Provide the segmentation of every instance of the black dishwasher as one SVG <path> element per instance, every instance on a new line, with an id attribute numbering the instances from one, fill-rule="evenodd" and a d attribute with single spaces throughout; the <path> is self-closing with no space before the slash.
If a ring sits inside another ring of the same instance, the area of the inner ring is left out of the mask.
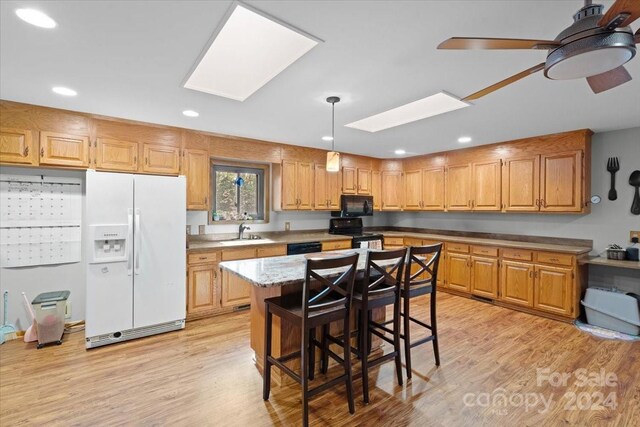
<path id="1" fill-rule="evenodd" d="M 322 252 L 322 246 L 320 242 L 308 242 L 306 243 L 295 243 L 287 245 L 287 255 L 292 255 Z"/>

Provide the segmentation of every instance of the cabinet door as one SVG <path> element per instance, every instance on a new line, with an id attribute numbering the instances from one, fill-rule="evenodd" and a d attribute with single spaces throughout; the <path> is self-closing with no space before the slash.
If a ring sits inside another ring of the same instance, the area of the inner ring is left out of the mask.
<path id="1" fill-rule="evenodd" d="M 204 264 L 206 265 L 192 266 L 188 268 L 187 306 L 187 314 L 190 315 L 208 311 L 218 307 L 218 299 L 216 293 L 217 264 Z"/>
<path id="2" fill-rule="evenodd" d="M 234 274 L 230 274 L 227 270 L 222 272 L 221 295 L 221 303 L 222 307 L 229 307 L 250 304 L 250 285 L 246 282 Z"/>
<path id="3" fill-rule="evenodd" d="M 437 168 L 424 169 L 422 172 L 422 210 L 435 211 L 442 211 L 445 207 L 445 178 L 444 167 L 439 167 Z"/>
<path id="4" fill-rule="evenodd" d="M 382 200 L 381 209 L 384 211 L 402 210 L 402 173 L 398 171 L 383 171 L 381 175 L 381 184 Z"/>
<path id="5" fill-rule="evenodd" d="M 357 168 L 357 193 L 363 195 L 371 195 L 371 170 L 369 169 Z"/>
<path id="6" fill-rule="evenodd" d="M 35 164 L 35 160 L 32 133 L 30 130 L 26 130 L 2 127 L 0 130 L 0 162 L 5 163 L 26 164 L 30 165 Z"/>
<path id="7" fill-rule="evenodd" d="M 572 315 L 571 298 L 573 286 L 572 269 L 556 267 L 536 265 L 535 270 L 534 303 L 535 308 L 562 315 Z"/>
<path id="8" fill-rule="evenodd" d="M 448 166 L 447 169 L 447 180 L 446 184 L 447 204 L 447 210 L 471 210 L 471 166 L 467 164 L 468 165 Z"/>
<path id="9" fill-rule="evenodd" d="M 127 171 L 134 172 L 138 170 L 138 142 L 124 141 L 107 138 L 98 138 L 96 142 L 96 151 L 95 155 L 96 163 L 96 169 L 101 170 Z"/>
<path id="10" fill-rule="evenodd" d="M 298 205 L 298 209 L 303 210 L 311 210 L 314 205 L 314 190 L 313 167 L 313 163 L 299 162 L 297 165 L 297 178 L 296 187 L 299 201 Z"/>
<path id="11" fill-rule="evenodd" d="M 85 168 L 89 166 L 89 141 L 88 137 L 48 132 L 40 132 L 40 165 L 68 166 L 73 167 L 83 167 Z"/>
<path id="12" fill-rule="evenodd" d="M 488 258 L 472 256 L 471 259 L 471 293 L 492 299 L 497 298 L 498 294 L 498 283 L 499 277 L 498 270 L 498 260 L 493 258 Z"/>
<path id="13" fill-rule="evenodd" d="M 207 150 L 184 149 L 183 166 L 183 173 L 185 174 L 187 183 L 187 209 L 198 210 L 208 210 L 208 205 L 210 190 L 210 169 L 209 154 Z"/>
<path id="14" fill-rule="evenodd" d="M 143 171 L 151 173 L 177 175 L 179 172 L 179 148 L 171 146 L 148 144 L 144 144 L 144 156 Z"/>
<path id="15" fill-rule="evenodd" d="M 534 264 L 530 264 L 503 260 L 502 262 L 500 284 L 500 299 L 505 302 L 532 307 L 533 301 Z"/>
<path id="16" fill-rule="evenodd" d="M 357 190 L 357 182 L 356 169 L 351 167 L 342 167 L 342 194 L 356 194 Z"/>
<path id="17" fill-rule="evenodd" d="M 579 212 L 582 208 L 582 151 L 578 150 L 570 152 L 547 155 L 541 155 L 541 186 L 540 191 L 541 205 L 540 210 L 546 212 Z"/>
<path id="18" fill-rule="evenodd" d="M 327 193 L 328 188 L 327 183 L 328 174 L 326 171 L 325 165 L 316 164 L 314 168 L 314 206 L 316 210 L 329 210 L 329 197 Z"/>
<path id="19" fill-rule="evenodd" d="M 470 287 L 471 276 L 470 271 L 470 255 L 464 255 L 448 252 L 447 255 L 447 287 L 464 292 L 470 292 Z"/>
<path id="20" fill-rule="evenodd" d="M 329 201 L 329 210 L 340 210 L 341 179 L 342 174 L 338 172 L 326 172 L 326 194 Z"/>
<path id="21" fill-rule="evenodd" d="M 404 195 L 404 210 L 420 210 L 422 207 L 422 170 L 416 170 L 405 172 L 404 181 L 404 186 L 405 190 Z"/>
<path id="22" fill-rule="evenodd" d="M 282 162 L 282 187 L 281 192 L 282 196 L 281 207 L 284 210 L 295 210 L 298 206 L 298 198 L 296 189 L 297 173 L 297 167 L 296 162 L 286 160 Z"/>
<path id="23" fill-rule="evenodd" d="M 476 211 L 498 211 L 502 209 L 501 196 L 501 161 L 496 161 L 473 163 L 472 180 L 473 191 L 472 204 L 472 209 Z"/>
<path id="24" fill-rule="evenodd" d="M 535 156 L 513 159 L 506 159 L 504 162 L 504 169 L 502 178 L 503 208 L 506 211 L 520 211 L 527 212 L 539 210 L 540 188 L 540 158 L 536 154 Z"/>
<path id="25" fill-rule="evenodd" d="M 372 183 L 371 187 L 372 191 L 371 193 L 373 197 L 374 210 L 378 211 L 381 210 L 381 175 L 379 171 L 372 171 Z"/>

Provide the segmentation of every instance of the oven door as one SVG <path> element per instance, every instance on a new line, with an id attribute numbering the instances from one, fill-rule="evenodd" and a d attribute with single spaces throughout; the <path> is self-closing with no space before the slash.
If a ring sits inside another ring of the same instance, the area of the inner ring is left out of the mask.
<path id="1" fill-rule="evenodd" d="M 373 196 L 341 195 L 341 207 L 342 215 L 346 217 L 373 216 Z"/>

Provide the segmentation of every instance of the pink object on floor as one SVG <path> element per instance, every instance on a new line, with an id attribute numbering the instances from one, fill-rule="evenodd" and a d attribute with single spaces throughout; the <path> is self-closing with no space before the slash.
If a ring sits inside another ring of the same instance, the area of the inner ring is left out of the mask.
<path id="1" fill-rule="evenodd" d="M 31 304 L 30 304 L 26 295 L 23 291 L 22 293 L 23 297 L 27 308 L 31 317 L 32 323 L 27 329 L 24 336 L 24 342 L 33 342 L 38 340 L 37 329 L 35 323 L 35 314 L 33 311 Z"/>

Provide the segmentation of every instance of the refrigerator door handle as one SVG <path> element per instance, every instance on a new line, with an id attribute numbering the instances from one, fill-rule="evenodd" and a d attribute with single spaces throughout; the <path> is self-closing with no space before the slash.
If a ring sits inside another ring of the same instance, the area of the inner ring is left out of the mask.
<path id="1" fill-rule="evenodd" d="M 134 270 L 136 275 L 140 275 L 140 261 L 141 239 L 140 216 L 140 209 L 135 209 L 135 224 L 134 229 L 135 241 L 134 245 L 135 263 Z"/>
<path id="2" fill-rule="evenodd" d="M 126 245 L 127 257 L 127 275 L 130 276 L 132 275 L 133 251 L 132 249 L 133 243 L 133 209 L 128 209 L 128 228 Z"/>

